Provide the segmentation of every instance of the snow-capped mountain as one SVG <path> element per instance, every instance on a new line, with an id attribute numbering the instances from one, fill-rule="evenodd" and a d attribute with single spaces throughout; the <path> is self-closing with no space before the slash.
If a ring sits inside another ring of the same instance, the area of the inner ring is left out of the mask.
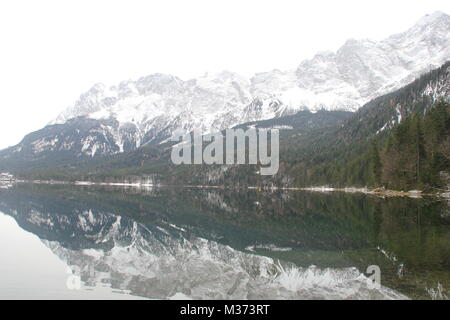
<path id="1" fill-rule="evenodd" d="M 186 81 L 170 75 L 156 74 L 133 81 L 125 81 L 114 87 L 107 88 L 99 83 L 82 95 L 75 105 L 59 115 L 55 122 L 62 123 L 71 118 L 83 115 L 96 119 L 113 117 L 121 123 L 134 123 L 144 132 L 153 127 L 156 119 L 169 125 L 175 123 L 188 128 L 200 126 L 206 129 L 220 129 L 245 121 L 258 120 L 272 118 L 286 113 L 304 109 L 315 111 L 319 109 L 355 111 L 365 103 L 376 97 L 401 87 L 412 81 L 421 74 L 441 65 L 450 58 L 450 16 L 441 12 L 436 12 L 422 18 L 411 28 L 405 32 L 393 35 L 381 41 L 349 39 L 337 52 L 320 52 L 311 59 L 302 62 L 295 70 L 285 71 L 274 70 L 269 72 L 259 73 L 249 79 L 227 71 Z"/>
<path id="2" fill-rule="evenodd" d="M 313 112 L 321 109 L 355 111 L 372 99 L 405 86 L 423 73 L 440 66 L 450 59 L 450 16 L 441 12 L 436 12 L 420 19 L 414 26 L 402 33 L 393 35 L 381 41 L 349 39 L 337 52 L 322 52 L 303 62 L 295 69 L 287 71 L 276 70 L 256 74 L 250 79 L 228 71 L 204 76 L 186 81 L 171 75 L 157 74 L 123 82 L 113 87 L 97 84 L 80 96 L 78 100 L 42 130 L 27 136 L 22 143 L 11 149 L 14 153 L 25 151 L 34 156 L 44 156 L 47 151 L 63 151 L 77 157 L 111 154 L 132 150 L 146 144 L 157 144 L 168 139 L 176 129 L 192 130 L 201 129 L 206 132 L 221 130 L 243 123 L 274 118 L 308 109 Z"/>

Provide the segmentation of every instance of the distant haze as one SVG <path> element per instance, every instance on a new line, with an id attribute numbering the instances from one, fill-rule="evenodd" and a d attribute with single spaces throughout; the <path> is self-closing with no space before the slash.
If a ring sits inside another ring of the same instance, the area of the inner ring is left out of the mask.
<path id="1" fill-rule="evenodd" d="M 43 127 L 95 83 L 102 82 L 108 85 L 158 72 L 171 74 L 187 79 L 199 76 L 208 71 L 230 70 L 248 76 L 258 72 L 279 69 L 283 70 L 296 68 L 301 61 L 322 50 L 335 50 L 350 38 L 367 38 L 378 40 L 409 28 L 424 15 L 438 10 L 449 13 L 450 2 L 441 0 L 415 1 L 272 1 L 257 0 L 253 1 L 214 1 L 210 0 L 172 1 L 82 1 L 64 2 L 55 0 L 29 1 L 18 0 L 0 3 L 0 137 L 0 149 L 18 143 L 25 134 Z"/>

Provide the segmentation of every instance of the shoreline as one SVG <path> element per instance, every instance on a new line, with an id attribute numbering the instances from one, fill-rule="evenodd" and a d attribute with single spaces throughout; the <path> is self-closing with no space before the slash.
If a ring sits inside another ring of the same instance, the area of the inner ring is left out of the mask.
<path id="1" fill-rule="evenodd" d="M 353 187 L 337 188 L 324 186 L 320 187 L 265 187 L 249 186 L 243 187 L 241 186 L 236 189 L 246 188 L 244 189 L 263 191 L 274 191 L 278 190 L 303 191 L 327 193 L 333 192 L 358 193 L 383 197 L 407 197 L 411 198 L 436 197 L 450 200 L 450 190 L 433 193 L 425 193 L 420 190 L 415 190 L 403 191 L 380 188 L 368 189 L 370 188 L 359 188 Z M 45 180 L 21 180 L 19 179 L 7 185 L 10 187 L 15 183 L 36 184 L 61 185 L 92 186 L 102 186 L 144 188 L 173 187 L 197 188 L 204 189 L 230 189 L 230 187 L 209 185 L 173 185 L 146 183 L 113 182 L 112 183 L 87 181 L 67 181 Z"/>

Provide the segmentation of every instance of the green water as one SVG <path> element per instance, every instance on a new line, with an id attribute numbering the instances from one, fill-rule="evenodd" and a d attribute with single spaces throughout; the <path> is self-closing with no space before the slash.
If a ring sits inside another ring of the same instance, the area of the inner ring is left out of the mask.
<path id="1" fill-rule="evenodd" d="M 111 243 L 99 243 L 92 240 L 102 233 L 105 227 L 113 223 L 104 218 L 100 221 L 95 214 L 103 211 L 149 228 L 165 228 L 170 225 L 184 231 L 181 236 L 185 239 L 199 238 L 228 247 L 237 252 L 267 257 L 297 266 L 307 268 L 313 265 L 323 269 L 356 267 L 363 274 L 369 265 L 380 266 L 382 285 L 413 299 L 450 298 L 450 209 L 447 203 L 436 199 L 382 198 L 360 194 L 331 193 L 327 194 L 298 191 L 263 192 L 254 190 L 229 190 L 186 188 L 168 188 L 136 189 L 111 187 L 28 185 L 22 184 L 6 190 L 0 190 L 0 211 L 13 217 L 20 227 L 46 240 L 56 242 L 61 246 L 71 250 L 98 249 L 109 251 Z M 80 229 L 78 220 L 71 220 L 75 213 L 91 211 L 98 222 L 88 228 Z M 39 220 L 31 216 L 34 212 L 41 212 Z"/>

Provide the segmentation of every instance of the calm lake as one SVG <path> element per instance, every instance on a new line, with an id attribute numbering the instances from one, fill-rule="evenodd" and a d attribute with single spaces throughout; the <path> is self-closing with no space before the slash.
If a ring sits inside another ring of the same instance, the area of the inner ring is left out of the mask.
<path id="1" fill-rule="evenodd" d="M 450 299 L 450 205 L 434 198 L 383 198 L 361 194 L 333 193 L 317 193 L 302 191 L 284 191 L 232 190 L 189 188 L 140 188 L 18 184 L 0 191 L 0 299 L 26 298 L 31 299 L 133 299 L 138 298 L 161 299 Z M 378 267 L 381 286 L 371 280 Z"/>

